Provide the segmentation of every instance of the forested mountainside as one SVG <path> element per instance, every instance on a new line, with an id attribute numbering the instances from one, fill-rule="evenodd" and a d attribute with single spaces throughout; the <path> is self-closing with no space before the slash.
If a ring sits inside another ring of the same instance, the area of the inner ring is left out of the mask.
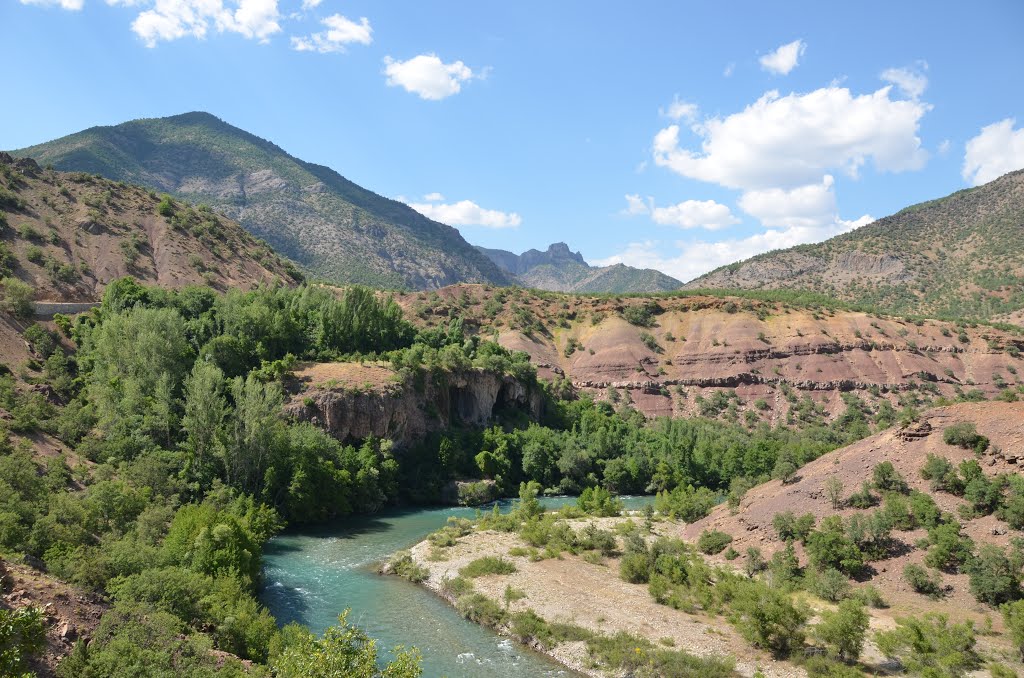
<path id="1" fill-rule="evenodd" d="M 277 251 L 297 262 L 310 275 L 337 283 L 357 283 L 388 288 L 432 288 L 463 281 L 508 284 L 508 276 L 465 241 L 456 229 L 430 220 L 403 203 L 387 199 L 349 181 L 334 170 L 297 159 L 274 144 L 232 126 L 208 113 L 195 112 L 164 118 L 136 120 L 109 127 L 96 127 L 56 140 L 11 152 L 17 157 L 34 157 L 41 163 L 65 170 L 98 174 L 113 180 L 137 184 L 187 200 L 206 204 L 242 224 L 248 231 L 271 244 Z"/>
<path id="2" fill-rule="evenodd" d="M 620 264 L 604 267 L 590 266 L 578 252 L 573 253 L 565 243 L 553 243 L 544 252 L 532 249 L 518 255 L 504 250 L 476 247 L 497 265 L 515 277 L 518 282 L 526 287 L 552 291 L 591 293 L 633 293 L 671 291 L 682 287 L 682 282 L 653 269 L 638 269 Z"/>
<path id="3" fill-rule="evenodd" d="M 686 288 L 807 290 L 873 306 L 890 313 L 956 318 L 992 319 L 1024 309 L 1024 171 L 1015 171 L 976 188 L 963 190 L 939 199 L 907 207 L 896 214 L 821 243 L 770 252 L 717 269 L 686 284 Z"/>
<path id="4" fill-rule="evenodd" d="M 17 160 L 0 153 L 0 278 L 6 279 L 7 292 L 24 300 L 97 301 L 108 282 L 129 275 L 141 281 L 173 288 L 202 283 L 217 289 L 248 288 L 276 281 L 294 285 L 302 277 L 293 264 L 277 255 L 265 242 L 257 240 L 236 223 L 203 206 L 194 206 L 130 185 L 79 172 L 61 172 L 42 168 L 32 159 Z"/>

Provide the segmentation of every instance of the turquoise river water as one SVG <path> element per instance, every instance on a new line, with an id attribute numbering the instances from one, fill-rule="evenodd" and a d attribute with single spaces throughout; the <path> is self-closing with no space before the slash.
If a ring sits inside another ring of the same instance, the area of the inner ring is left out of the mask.
<path id="1" fill-rule="evenodd" d="M 339 614 L 347 608 L 351 609 L 349 620 L 365 629 L 383 651 L 398 645 L 415 646 L 423 655 L 423 675 L 427 678 L 485 676 L 492 678 L 535 676 L 568 676 L 573 674 L 551 660 L 460 617 L 453 608 L 427 590 L 396 577 L 384 577 L 376 574 L 376 566 L 394 552 L 411 546 L 445 524 L 449 516 L 473 517 L 475 509 L 447 507 L 398 509 L 342 520 L 331 526 L 280 535 L 269 542 L 264 555 L 264 588 L 261 598 L 281 624 L 295 621 L 305 624 L 318 633 L 336 622 Z M 639 508 L 652 499 L 647 497 L 624 498 L 627 508 Z M 573 498 L 545 498 L 545 508 L 556 508 Z"/>

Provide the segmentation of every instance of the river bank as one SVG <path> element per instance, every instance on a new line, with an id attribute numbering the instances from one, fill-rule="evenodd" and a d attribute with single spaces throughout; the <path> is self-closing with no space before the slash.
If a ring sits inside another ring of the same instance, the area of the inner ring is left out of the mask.
<path id="1" fill-rule="evenodd" d="M 458 599 L 465 597 L 463 569 L 482 558 L 500 558 L 512 564 L 514 571 L 471 578 L 470 588 L 504 610 L 502 621 L 483 620 L 498 632 L 521 641 L 526 640 L 531 647 L 576 672 L 597 678 L 622 675 L 622 669 L 611 668 L 592 652 L 594 645 L 580 639 L 545 643 L 520 637 L 514 623 L 517 613 L 532 613 L 549 624 L 581 629 L 580 634 L 626 642 L 626 634 L 652 654 L 682 652 L 704 660 L 735 658 L 735 675 L 780 678 L 806 675 L 803 669 L 750 647 L 723 618 L 682 612 L 654 602 L 645 585 L 629 584 L 619 577 L 619 558 L 590 552 L 580 555 L 564 552 L 558 556 L 539 559 L 518 534 L 479 529 L 462 536 L 451 546 L 441 549 L 426 539 L 409 550 L 414 565 L 422 568 L 420 584 L 453 607 L 462 607 Z M 590 524 L 601 530 L 613 530 L 631 518 L 590 518 L 565 521 L 578 532 Z M 656 523 L 652 536 L 678 528 L 673 522 Z"/>

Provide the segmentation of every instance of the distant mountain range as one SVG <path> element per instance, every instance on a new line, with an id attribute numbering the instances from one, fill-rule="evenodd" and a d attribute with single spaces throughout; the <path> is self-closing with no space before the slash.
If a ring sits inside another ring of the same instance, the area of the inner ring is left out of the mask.
<path id="1" fill-rule="evenodd" d="M 579 252 L 572 252 L 566 243 L 554 243 L 545 251 L 531 249 L 519 255 L 504 250 L 476 247 L 500 268 L 525 286 L 545 290 L 567 292 L 609 293 L 615 294 L 671 291 L 682 287 L 681 282 L 656 270 L 635 268 L 619 264 L 603 267 L 590 266 Z"/>
<path id="2" fill-rule="evenodd" d="M 436 288 L 458 282 L 483 282 L 501 285 L 512 283 L 510 277 L 465 241 L 457 230 L 429 219 L 404 204 L 381 196 L 352 183 L 330 168 L 308 163 L 292 156 L 274 144 L 228 124 L 207 113 L 195 112 L 164 118 L 137 120 L 109 127 L 96 127 L 59 139 L 11 152 L 16 157 L 30 157 L 61 170 L 88 172 L 114 180 L 130 182 L 197 203 L 203 203 L 238 221 L 248 230 L 303 267 L 310 275 L 335 283 L 358 283 L 387 288 Z"/>
<path id="3" fill-rule="evenodd" d="M 862 302 L 889 313 L 1021 321 L 1024 307 L 1024 169 L 1004 175 L 990 183 L 906 208 L 895 214 L 821 243 L 771 252 L 717 269 L 686 284 L 686 288 L 809 290 L 848 301 Z"/>

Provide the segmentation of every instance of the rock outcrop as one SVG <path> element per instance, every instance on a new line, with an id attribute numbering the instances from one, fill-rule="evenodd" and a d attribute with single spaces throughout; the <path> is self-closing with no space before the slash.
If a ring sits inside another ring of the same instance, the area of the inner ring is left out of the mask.
<path id="1" fill-rule="evenodd" d="M 287 413 L 299 420 L 312 422 L 343 442 L 353 442 L 373 437 L 390 439 L 400 448 L 421 439 L 424 435 L 459 424 L 482 427 L 490 423 L 497 411 L 507 408 L 520 409 L 536 420 L 540 415 L 542 402 L 539 390 L 510 376 L 479 370 L 470 370 L 457 373 L 427 374 L 398 381 L 398 375 L 385 368 L 377 367 L 362 368 L 356 364 L 324 364 L 309 366 L 298 371 L 293 389 L 295 393 L 286 406 Z"/>

